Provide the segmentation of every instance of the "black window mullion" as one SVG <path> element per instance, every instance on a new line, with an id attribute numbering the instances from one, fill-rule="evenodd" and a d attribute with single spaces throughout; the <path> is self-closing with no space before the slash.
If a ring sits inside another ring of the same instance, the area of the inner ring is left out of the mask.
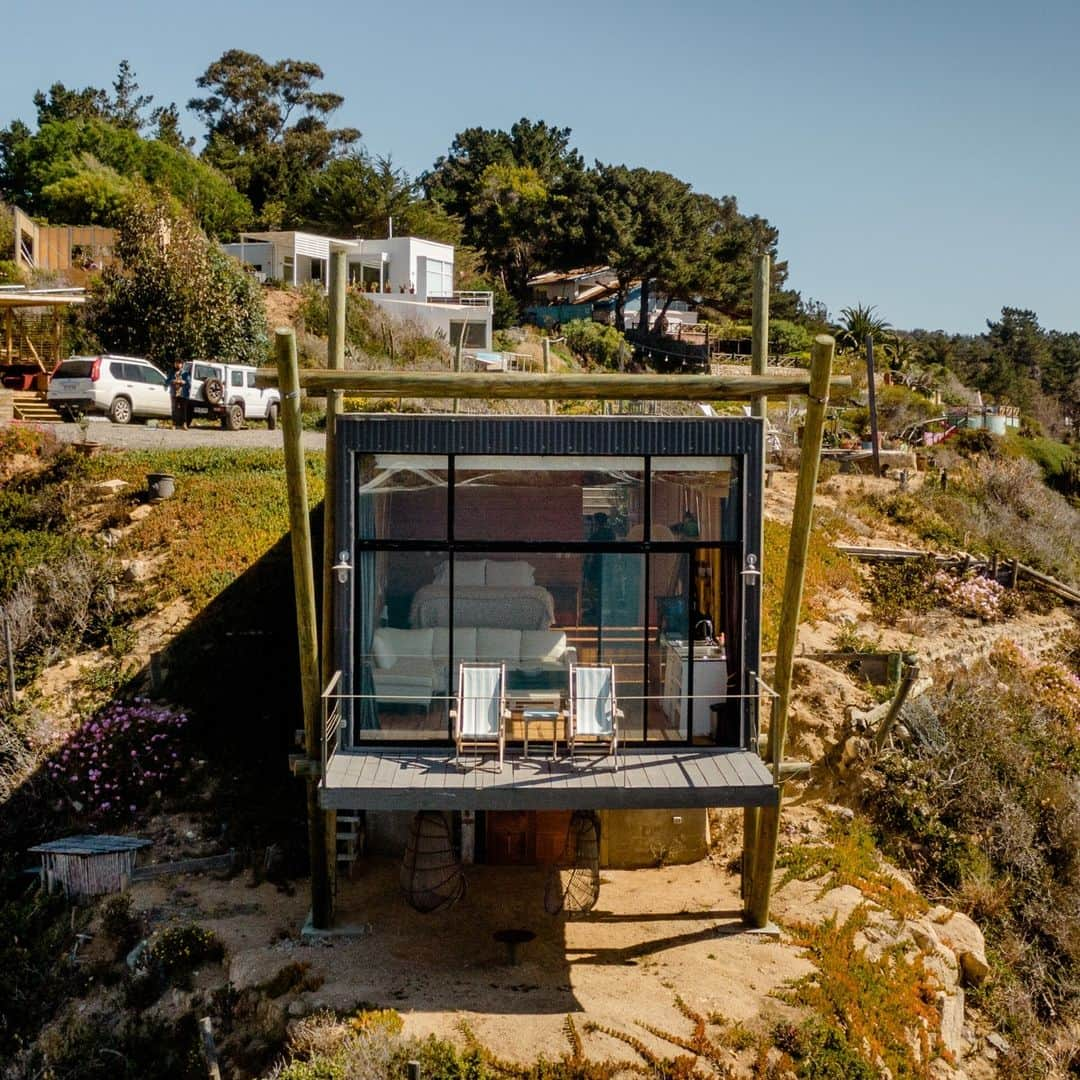
<path id="1" fill-rule="evenodd" d="M 448 651 L 446 729 L 447 740 L 452 740 L 453 734 L 450 717 L 449 699 L 456 691 L 454 643 L 455 617 L 455 549 L 454 536 L 456 469 L 456 455 L 448 455 L 447 472 L 448 489 L 446 530 L 448 555 L 448 580 L 449 586 L 448 607 Z"/>
<path id="2" fill-rule="evenodd" d="M 644 577 L 643 618 L 643 664 L 642 736 L 643 742 L 648 742 L 649 715 L 651 708 L 650 657 L 651 648 L 649 626 L 649 613 L 651 605 L 651 578 L 652 560 L 650 544 L 652 533 L 651 490 L 651 456 L 646 456 L 644 460 L 643 481 L 644 488 L 642 514 L 644 522 L 644 537 L 646 542 Z"/>

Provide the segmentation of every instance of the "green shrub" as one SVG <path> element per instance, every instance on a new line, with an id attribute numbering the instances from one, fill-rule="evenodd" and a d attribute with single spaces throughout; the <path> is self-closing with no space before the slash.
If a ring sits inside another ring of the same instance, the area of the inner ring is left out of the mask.
<path id="1" fill-rule="evenodd" d="M 101 917 L 101 927 L 103 934 L 115 944 L 118 956 L 122 955 L 132 948 L 142 936 L 143 924 L 141 915 L 134 911 L 130 895 L 124 893 L 109 897 L 102 906 Z"/>
<path id="2" fill-rule="evenodd" d="M 880 621 L 892 624 L 902 616 L 923 613 L 931 609 L 936 601 L 934 581 L 938 566 L 932 557 L 889 563 L 880 563 L 872 566 L 862 595 L 870 605 L 876 618 Z"/>
<path id="3" fill-rule="evenodd" d="M 204 964 L 220 961 L 224 955 L 223 945 L 214 932 L 194 924 L 187 924 L 168 928 L 160 933 L 147 948 L 144 954 L 144 963 L 147 968 L 156 969 L 167 981 L 188 974 Z"/>
<path id="4" fill-rule="evenodd" d="M 915 874 L 927 895 L 949 895 L 951 904 L 976 918 L 984 931 L 995 978 L 975 996 L 1016 1045 L 1006 1071 L 1015 1076 L 1018 1061 L 1044 1062 L 1023 1075 L 1042 1076 L 1050 1074 L 1048 1047 L 1080 1020 L 1080 941 L 1074 929 L 1080 903 L 1080 680 L 1062 665 L 1032 659 L 1008 642 L 998 645 L 987 663 L 953 672 L 948 684 L 906 706 L 904 722 L 918 737 L 902 752 L 887 753 L 879 763 L 881 781 L 865 804 L 888 845 L 889 853 Z"/>
<path id="5" fill-rule="evenodd" d="M 608 369 L 622 368 L 630 358 L 632 350 L 623 335 L 613 327 L 589 320 L 574 320 L 564 325 L 563 330 L 568 345 L 573 353 L 589 362 Z"/>

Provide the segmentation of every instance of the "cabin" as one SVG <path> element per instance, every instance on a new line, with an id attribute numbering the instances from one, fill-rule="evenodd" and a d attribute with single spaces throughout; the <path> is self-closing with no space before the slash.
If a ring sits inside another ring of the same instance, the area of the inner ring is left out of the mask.
<path id="1" fill-rule="evenodd" d="M 321 809 L 351 822 L 364 815 L 369 839 L 401 844 L 409 820 L 420 810 L 447 814 L 464 853 L 488 862 L 541 863 L 557 854 L 573 811 L 596 811 L 603 825 L 602 863 L 633 865 L 655 860 L 655 842 L 673 831 L 691 859 L 702 853 L 706 807 L 777 807 L 781 789 L 757 752 L 760 651 L 763 422 L 755 417 L 517 416 L 492 415 L 344 415 L 337 420 L 334 463 L 335 543 L 332 677 L 323 694 L 323 739 L 318 798 Z M 464 755 L 454 740 L 463 664 L 496 663 L 504 670 L 505 747 Z M 600 665 L 611 670 L 620 719 L 617 752 L 571 753 L 569 722 L 574 671 Z"/>

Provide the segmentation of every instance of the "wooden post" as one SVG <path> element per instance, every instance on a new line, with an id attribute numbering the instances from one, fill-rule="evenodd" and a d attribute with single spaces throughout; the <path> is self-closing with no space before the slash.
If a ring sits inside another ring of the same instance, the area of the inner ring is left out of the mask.
<path id="1" fill-rule="evenodd" d="M 770 256 L 764 253 L 756 258 L 754 268 L 753 288 L 751 373 L 756 376 L 765 376 L 767 364 L 769 324 L 770 272 Z M 754 398 L 752 406 L 752 415 L 767 419 L 767 397 L 761 395 Z"/>
<path id="2" fill-rule="evenodd" d="M 299 647 L 306 755 L 309 762 L 318 762 L 321 758 L 319 662 L 310 525 L 300 417 L 299 376 L 295 337 L 292 328 L 281 328 L 276 331 L 276 351 L 282 410 L 281 414 L 287 479 L 294 589 Z M 316 929 L 328 929 L 330 924 L 329 891 L 324 817 L 318 805 L 318 777 L 308 770 L 306 776 L 309 854 L 311 868 L 312 924 Z"/>
<path id="3" fill-rule="evenodd" d="M 1010 588 L 1014 590 L 1017 588 L 1019 571 L 1019 559 L 1015 557 L 1011 560 L 1010 581 Z"/>
<path id="4" fill-rule="evenodd" d="M 774 689 L 777 695 L 773 702 L 766 755 L 778 778 L 783 756 L 791 689 L 793 663 L 813 512 L 814 495 L 818 474 L 835 341 L 827 335 L 818 335 L 813 345 L 810 374 L 811 380 L 795 501 L 778 636 Z M 778 806 L 761 808 L 752 878 L 753 887 L 749 908 L 749 918 L 752 925 L 759 928 L 768 925 L 769 906 L 779 833 L 780 810 Z"/>
<path id="5" fill-rule="evenodd" d="M 753 284 L 751 374 L 763 378 L 767 368 L 771 271 L 771 260 L 769 254 L 761 254 L 755 258 Z M 741 891 L 745 903 L 754 893 L 753 885 L 760 815 L 757 808 L 745 808 L 744 813 L 744 826 Z M 762 491 L 768 478 L 767 472 L 768 398 L 764 394 L 752 398 L 751 414 L 764 420 L 762 467 Z M 763 551 L 763 520 L 756 550 Z M 761 656 L 760 623 L 757 654 Z"/>
<path id="6" fill-rule="evenodd" d="M 868 379 L 868 402 L 871 433 L 871 442 L 874 466 L 874 475 L 880 477 L 881 473 L 880 462 L 880 443 L 876 402 L 875 371 L 872 334 L 868 334 L 865 340 L 867 373 Z"/>
<path id="7" fill-rule="evenodd" d="M 339 389 L 329 389 L 326 400 L 325 483 L 324 487 L 323 518 L 321 645 L 321 672 L 320 689 L 327 686 L 333 677 L 335 660 L 333 645 L 334 640 L 335 588 L 333 565 L 338 562 L 336 538 L 337 507 L 336 502 L 336 423 L 342 409 L 343 392 Z M 347 303 L 347 251 L 332 248 L 329 260 L 329 275 L 328 366 L 330 370 L 344 371 Z M 328 889 L 328 917 L 332 919 L 337 870 L 336 849 L 336 811 L 324 811 L 324 826 Z"/>
<path id="8" fill-rule="evenodd" d="M 217 1052 L 210 1017 L 200 1018 L 198 1026 L 201 1038 L 203 1051 L 210 1080 L 221 1080 L 221 1075 Z"/>
<path id="9" fill-rule="evenodd" d="M 550 339 L 546 337 L 542 339 L 543 355 L 543 373 L 546 377 L 550 375 Z M 546 410 L 549 416 L 554 413 L 554 403 L 552 399 L 548 399 L 546 403 Z"/>
<path id="10" fill-rule="evenodd" d="M 456 375 L 460 374 L 462 370 L 462 344 L 460 340 L 454 347 L 453 370 Z M 456 397 L 453 400 L 452 412 L 457 413 L 460 407 L 460 399 Z"/>
<path id="11" fill-rule="evenodd" d="M 887 714 L 882 720 L 874 739 L 874 755 L 880 753 L 891 730 L 898 718 L 911 689 L 919 673 L 919 667 L 917 663 L 905 663 L 903 667 L 903 674 L 896 694 L 889 707 Z"/>

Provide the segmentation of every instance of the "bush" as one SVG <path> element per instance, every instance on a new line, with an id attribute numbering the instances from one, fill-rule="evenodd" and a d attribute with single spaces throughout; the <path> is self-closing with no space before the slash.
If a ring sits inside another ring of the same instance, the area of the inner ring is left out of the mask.
<path id="1" fill-rule="evenodd" d="M 147 804 L 150 798 L 183 774 L 186 762 L 181 752 L 181 740 L 188 721 L 186 715 L 170 706 L 153 704 L 146 699 L 138 698 L 130 703 L 111 703 L 82 725 L 62 748 L 54 753 L 47 766 L 49 779 L 61 786 L 91 820 L 125 818 Z"/>
<path id="2" fill-rule="evenodd" d="M 103 934 L 115 944 L 117 958 L 123 957 L 140 939 L 143 932 L 143 923 L 141 915 L 134 911 L 131 896 L 125 893 L 109 897 L 102 906 L 101 915 L 101 927 Z"/>
<path id="3" fill-rule="evenodd" d="M 564 325 L 563 331 L 570 349 L 578 356 L 589 362 L 604 368 L 623 368 L 632 355 L 632 350 L 623 335 L 613 327 L 589 320 L 574 320 Z"/>
<path id="4" fill-rule="evenodd" d="M 935 604 L 937 597 L 934 586 L 937 569 L 936 561 L 931 557 L 891 563 L 878 563 L 870 568 L 869 576 L 863 590 L 863 597 L 870 605 L 876 618 L 880 621 L 891 624 L 904 615 L 919 614 L 930 610 Z"/>
<path id="5" fill-rule="evenodd" d="M 171 981 L 189 974 L 206 963 L 219 962 L 224 958 L 224 947 L 214 932 L 194 924 L 188 924 L 167 928 L 152 941 L 143 954 L 143 963 L 146 968 L 157 971 L 166 981 Z"/>
<path id="6" fill-rule="evenodd" d="M 255 280 L 200 231 L 190 215 L 153 201 L 148 195 L 141 194 L 131 197 L 120 222 L 117 249 L 123 264 L 107 267 L 99 279 L 92 284 L 84 322 L 110 351 L 145 356 L 167 369 L 175 358 L 210 358 L 226 362 L 259 364 L 266 359 L 269 343 L 263 299 Z M 167 232 L 170 241 L 164 246 L 160 237 Z"/>
<path id="7" fill-rule="evenodd" d="M 905 708 L 905 723 L 917 736 L 904 753 L 887 753 L 880 761 L 881 780 L 865 803 L 894 854 L 916 873 L 929 895 L 951 894 L 954 904 L 980 919 L 997 978 L 976 997 L 1015 1044 L 1014 1058 L 1005 1064 L 1014 1076 L 1019 1062 L 1048 1061 L 1042 1050 L 1080 1021 L 1080 939 L 1075 932 L 1080 895 L 1080 681 L 1062 665 L 1033 660 L 1011 643 L 1002 643 L 984 665 L 954 672 L 947 687 L 933 690 Z M 1029 1076 L 1047 1075 L 1033 1066 Z"/>

